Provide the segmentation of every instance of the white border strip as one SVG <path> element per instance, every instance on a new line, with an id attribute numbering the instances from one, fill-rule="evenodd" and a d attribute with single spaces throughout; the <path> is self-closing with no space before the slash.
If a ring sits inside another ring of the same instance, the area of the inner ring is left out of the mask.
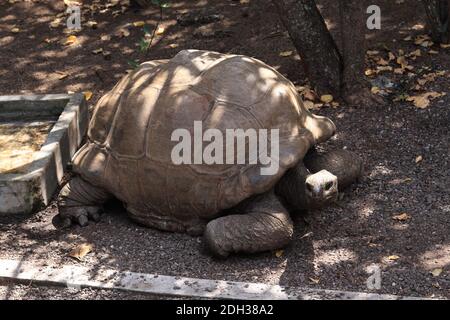
<path id="1" fill-rule="evenodd" d="M 78 288 L 87 287 L 102 289 L 113 289 L 158 295 L 201 298 L 249 300 L 331 300 L 415 300 L 421 298 L 405 297 L 370 293 L 327 290 L 294 287 L 290 288 L 280 286 L 257 283 L 233 282 L 158 275 L 119 271 L 108 269 L 95 269 L 70 265 L 56 266 L 40 266 L 36 264 L 14 260 L 0 260 L 0 279 L 28 281 L 43 285 L 48 284 Z"/>

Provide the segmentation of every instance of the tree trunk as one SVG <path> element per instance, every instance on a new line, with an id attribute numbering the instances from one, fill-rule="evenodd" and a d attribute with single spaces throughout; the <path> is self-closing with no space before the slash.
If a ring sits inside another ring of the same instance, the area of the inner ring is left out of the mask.
<path id="1" fill-rule="evenodd" d="M 335 95 L 339 95 L 341 84 L 341 70 L 342 64 L 340 54 L 332 37 L 328 30 L 324 20 L 317 8 L 314 0 L 272 0 L 278 11 L 282 22 L 288 31 L 292 41 L 303 61 L 303 65 L 308 76 L 316 91 L 322 94 L 330 93 Z"/>
<path id="2" fill-rule="evenodd" d="M 448 0 L 422 0 L 428 18 L 428 22 L 431 29 L 433 41 L 440 43 L 448 43 L 450 39 L 450 6 Z"/>
<path id="3" fill-rule="evenodd" d="M 350 97 L 356 94 L 361 94 L 361 90 L 368 85 L 364 81 L 365 61 L 365 36 L 366 32 L 365 1 L 357 0 L 339 0 L 339 24 L 341 35 L 340 37 L 341 41 L 340 46 L 343 63 L 342 86 L 343 96 Z"/>

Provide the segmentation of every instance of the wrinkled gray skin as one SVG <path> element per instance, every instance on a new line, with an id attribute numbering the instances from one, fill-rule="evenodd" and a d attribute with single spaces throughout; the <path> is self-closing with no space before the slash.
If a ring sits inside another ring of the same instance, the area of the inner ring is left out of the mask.
<path id="1" fill-rule="evenodd" d="M 253 253 L 278 249 L 288 245 L 292 239 L 293 231 L 293 223 L 288 212 L 322 207 L 336 200 L 339 192 L 361 176 L 363 165 L 359 157 L 353 153 L 345 150 L 339 150 L 321 154 L 313 150 L 306 155 L 304 160 L 291 169 L 287 171 L 277 184 L 274 189 L 264 194 L 256 195 L 244 201 L 237 206 L 221 213 L 220 217 L 209 222 L 205 227 L 200 225 L 187 232 L 193 235 L 203 235 L 205 244 L 212 254 L 219 257 L 225 257 L 232 253 Z M 75 177 L 61 191 L 58 201 L 60 216 L 67 227 L 74 221 L 82 226 L 87 225 L 89 219 L 96 221 L 100 219 L 101 204 L 110 198 L 109 194 L 85 181 L 80 177 Z"/>
<path id="2" fill-rule="evenodd" d="M 319 155 L 316 151 L 310 151 L 304 160 L 288 171 L 277 184 L 274 189 L 265 194 L 255 196 L 245 201 L 236 207 L 230 210 L 234 215 L 226 215 L 210 222 L 207 226 L 204 236 L 206 244 L 212 253 L 220 257 L 226 257 L 232 252 L 244 252 L 253 253 L 281 248 L 289 244 L 292 239 L 293 231 L 293 225 L 289 212 L 320 208 L 337 200 L 338 192 L 357 180 L 362 175 L 363 165 L 361 159 L 353 153 L 345 150 L 338 150 Z M 239 211 L 243 215 L 236 215 Z M 238 236 L 245 233 L 245 237 Z"/>
<path id="3" fill-rule="evenodd" d="M 60 218 L 67 226 L 74 222 L 84 226 L 91 220 L 98 220 L 101 206 L 114 195 L 124 203 L 129 217 L 140 224 L 166 231 L 186 233 L 197 236 L 203 235 L 207 246 L 213 254 L 223 257 L 236 252 L 248 253 L 279 249 L 288 244 L 292 238 L 293 230 L 290 212 L 322 206 L 336 199 L 338 191 L 354 181 L 361 173 L 361 161 L 352 153 L 345 151 L 334 151 L 321 155 L 310 149 L 334 136 L 336 128 L 330 119 L 314 115 L 304 106 L 294 85 L 275 70 L 261 61 L 249 57 L 197 50 L 182 50 L 171 59 L 145 62 L 137 69 L 120 80 L 116 86 L 99 100 L 90 123 L 87 142 L 73 158 L 73 170 L 76 175 L 62 188 L 58 201 Z M 167 140 L 178 128 L 191 128 L 191 120 L 205 120 L 207 128 L 219 129 L 256 127 L 280 129 L 280 167 L 275 175 L 263 176 L 257 172 L 263 166 L 247 165 L 225 166 L 191 165 L 175 166 L 170 153 L 175 142 Z"/>

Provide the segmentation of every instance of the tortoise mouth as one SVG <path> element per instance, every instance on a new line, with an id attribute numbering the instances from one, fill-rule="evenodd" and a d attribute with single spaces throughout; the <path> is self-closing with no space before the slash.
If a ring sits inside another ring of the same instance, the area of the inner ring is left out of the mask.
<path id="1" fill-rule="evenodd" d="M 314 209 L 316 209 L 324 207 L 338 200 L 338 192 L 336 192 L 323 197 L 315 197 L 309 194 L 307 194 L 307 199 L 308 207 Z"/>

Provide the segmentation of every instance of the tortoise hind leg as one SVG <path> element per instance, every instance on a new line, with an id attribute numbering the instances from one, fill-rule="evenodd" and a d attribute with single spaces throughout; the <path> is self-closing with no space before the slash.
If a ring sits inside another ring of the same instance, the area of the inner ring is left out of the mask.
<path id="1" fill-rule="evenodd" d="M 231 253 L 254 253 L 278 249 L 284 247 L 291 241 L 293 233 L 293 223 L 287 211 L 272 191 L 265 194 L 257 196 L 249 200 L 246 204 L 236 207 L 236 209 L 239 213 L 221 217 L 208 223 L 204 235 L 204 240 L 210 252 L 219 257 L 226 257 Z"/>
<path id="2" fill-rule="evenodd" d="M 77 176 L 70 180 L 61 190 L 57 202 L 58 202 L 59 216 L 65 227 L 70 226 L 73 222 L 77 223 L 81 226 L 87 226 L 89 219 L 96 221 L 98 221 L 100 217 L 100 213 L 102 209 L 102 205 L 111 197 L 110 194 L 103 189 L 95 186 Z"/>
<path id="3" fill-rule="evenodd" d="M 303 161 L 305 165 L 312 173 L 316 173 L 322 170 L 326 170 L 338 177 L 338 188 L 341 190 L 347 187 L 358 179 L 362 175 L 363 169 L 363 163 L 360 157 L 351 151 L 343 150 L 336 150 L 323 153 L 320 153 L 313 149 L 308 152 Z"/>

